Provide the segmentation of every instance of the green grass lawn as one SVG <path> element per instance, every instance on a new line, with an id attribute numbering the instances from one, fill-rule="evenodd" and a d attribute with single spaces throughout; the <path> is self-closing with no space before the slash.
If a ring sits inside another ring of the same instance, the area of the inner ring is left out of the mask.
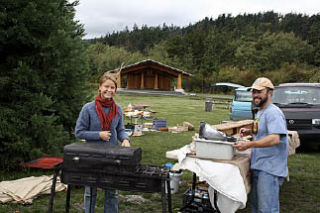
<path id="1" fill-rule="evenodd" d="M 166 119 L 168 126 L 182 125 L 182 122 L 187 121 L 192 123 L 197 130 L 193 131 L 175 134 L 166 132 L 145 132 L 143 137 L 131 137 L 131 144 L 142 148 L 142 164 L 162 165 L 168 162 L 175 163 L 176 161 L 165 157 L 166 151 L 179 148 L 191 142 L 191 138 L 199 128 L 200 121 L 204 121 L 211 124 L 217 124 L 224 120 L 228 120 L 228 109 L 215 109 L 211 112 L 205 112 L 205 102 L 203 98 L 192 97 L 160 96 L 136 95 L 117 95 L 116 100 L 122 107 L 126 107 L 129 103 L 133 104 L 148 104 L 152 110 L 156 111 L 155 117 L 159 119 Z M 289 165 L 290 181 L 284 183 L 281 189 L 280 197 L 281 207 L 281 212 L 294 212 L 298 213 L 305 212 L 320 212 L 320 153 L 313 151 L 299 153 L 289 157 Z M 120 191 L 119 211 L 131 213 L 150 212 L 161 212 L 161 195 L 158 193 L 145 193 Z M 34 200 L 33 205 L 4 204 L 0 205 L 0 212 L 15 212 L 16 209 L 22 212 L 46 212 L 48 208 L 49 196 L 42 196 Z M 182 205 L 183 192 L 187 189 L 187 184 L 192 182 L 192 174 L 188 171 L 183 171 L 181 178 L 181 182 L 178 193 L 172 195 L 173 212 L 176 212 Z M 70 212 L 80 212 L 83 205 L 83 188 L 74 188 L 71 194 L 71 205 Z M 51 174 L 48 172 L 27 169 L 22 172 L 12 173 L 1 173 L 1 180 L 7 180 L 34 175 Z M 54 212 L 64 212 L 66 192 L 60 192 L 56 194 L 54 205 Z M 134 195 L 142 195 L 147 200 L 143 203 L 138 203 L 130 202 L 120 199 L 125 195 Z M 102 191 L 99 191 L 97 203 L 96 212 L 103 212 L 103 196 Z M 249 207 L 238 212 L 250 212 Z M 125 122 L 131 121 L 126 118 Z"/>

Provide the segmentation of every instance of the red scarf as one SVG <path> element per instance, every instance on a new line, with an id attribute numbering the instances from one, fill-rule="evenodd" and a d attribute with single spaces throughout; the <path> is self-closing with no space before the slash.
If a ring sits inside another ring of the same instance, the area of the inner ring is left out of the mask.
<path id="1" fill-rule="evenodd" d="M 110 99 L 102 99 L 99 94 L 98 96 L 95 97 L 95 107 L 99 118 L 101 123 L 102 130 L 105 131 L 109 131 L 110 129 L 110 127 L 113 117 L 117 118 L 117 114 L 121 115 L 120 114 L 120 113 L 115 102 L 112 98 Z M 104 110 L 103 111 L 103 106 L 106 107 L 110 107 L 108 114 L 107 116 Z"/>

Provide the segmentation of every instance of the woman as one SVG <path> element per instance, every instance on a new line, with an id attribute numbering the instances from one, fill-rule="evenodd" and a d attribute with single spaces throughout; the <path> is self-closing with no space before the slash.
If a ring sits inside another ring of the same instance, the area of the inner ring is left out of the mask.
<path id="1" fill-rule="evenodd" d="M 111 75 L 106 73 L 101 76 L 99 83 L 98 94 L 95 98 L 95 100 L 84 105 L 77 120 L 75 132 L 75 136 L 86 141 L 88 143 L 95 143 L 109 145 L 118 145 L 118 140 L 122 142 L 122 146 L 130 147 L 129 138 L 125 131 L 123 120 L 123 115 L 121 107 L 115 103 L 113 96 L 115 95 L 117 88 L 117 80 Z M 105 189 L 104 212 L 114 213 L 118 212 L 118 197 L 116 190 Z M 97 187 L 91 187 L 86 186 L 84 196 L 85 213 L 94 212 L 97 194 Z M 90 189 L 92 189 L 92 199 L 91 212 L 90 210 Z"/>

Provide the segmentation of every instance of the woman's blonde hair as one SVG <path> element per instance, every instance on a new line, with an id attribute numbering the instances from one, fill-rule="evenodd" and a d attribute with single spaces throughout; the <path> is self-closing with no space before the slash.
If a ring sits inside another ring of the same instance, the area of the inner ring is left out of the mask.
<path id="1" fill-rule="evenodd" d="M 110 80 L 114 82 L 116 88 L 115 92 L 117 89 L 117 80 L 114 74 L 108 73 L 109 72 L 105 73 L 100 77 L 99 82 L 99 86 L 101 86 L 105 81 Z"/>

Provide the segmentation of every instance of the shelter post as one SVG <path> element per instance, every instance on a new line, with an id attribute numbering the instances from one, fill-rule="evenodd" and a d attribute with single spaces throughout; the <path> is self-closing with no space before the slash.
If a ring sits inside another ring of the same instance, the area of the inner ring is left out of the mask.
<path id="1" fill-rule="evenodd" d="M 158 86 L 158 74 L 159 73 L 155 72 L 154 85 L 154 89 L 159 89 Z"/>
<path id="2" fill-rule="evenodd" d="M 117 74 L 117 84 L 118 88 L 121 88 L 121 74 L 120 70 Z"/>
<path id="3" fill-rule="evenodd" d="M 181 80 L 182 76 L 180 72 L 178 75 L 177 84 L 177 89 L 182 89 Z"/>
<path id="4" fill-rule="evenodd" d="M 144 72 L 141 72 L 141 78 L 140 85 L 140 89 L 144 89 Z"/>

